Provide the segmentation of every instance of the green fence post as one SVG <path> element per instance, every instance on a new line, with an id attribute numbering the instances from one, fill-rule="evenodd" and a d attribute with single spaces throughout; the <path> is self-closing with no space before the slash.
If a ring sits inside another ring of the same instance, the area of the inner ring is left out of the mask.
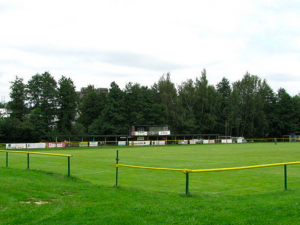
<path id="1" fill-rule="evenodd" d="M 189 195 L 189 174 L 190 173 L 186 172 L 186 195 Z"/>
<path id="2" fill-rule="evenodd" d="M 286 191 L 287 189 L 287 165 L 284 165 L 284 187 Z"/>
<path id="3" fill-rule="evenodd" d="M 8 168 L 8 152 L 6 152 L 6 168 Z"/>
<path id="4" fill-rule="evenodd" d="M 29 153 L 27 153 L 27 169 L 29 169 L 30 168 L 29 163 Z"/>
<path id="5" fill-rule="evenodd" d="M 70 157 L 68 157 L 68 177 L 70 177 Z"/>
<path id="6" fill-rule="evenodd" d="M 116 158 L 116 185 L 115 185 L 117 188 L 118 184 L 118 162 L 119 160 L 118 155 L 118 151 L 117 149 Z"/>

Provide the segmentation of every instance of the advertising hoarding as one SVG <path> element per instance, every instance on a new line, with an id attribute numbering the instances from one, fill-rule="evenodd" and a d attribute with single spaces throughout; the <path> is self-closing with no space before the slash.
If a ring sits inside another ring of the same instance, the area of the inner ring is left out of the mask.
<path id="1" fill-rule="evenodd" d="M 50 143 L 46 143 L 46 147 L 49 148 L 59 148 L 66 147 L 66 146 L 65 142 L 48 142 Z"/>
<path id="2" fill-rule="evenodd" d="M 232 143 L 232 139 L 223 139 L 222 138 L 221 143 Z"/>
<path id="3" fill-rule="evenodd" d="M 28 150 L 29 149 L 35 149 L 42 148 L 46 148 L 46 143 L 28 143 L 26 145 Z"/>
<path id="4" fill-rule="evenodd" d="M 170 135 L 170 131 L 159 131 L 158 134 L 161 135 Z"/>
<path id="5" fill-rule="evenodd" d="M 24 143 L 16 143 L 18 144 L 14 143 L 8 143 L 10 144 L 6 144 L 6 149 L 26 149 L 26 144 Z"/>
<path id="6" fill-rule="evenodd" d="M 126 146 L 126 141 L 118 141 L 118 146 Z"/>
<path id="7" fill-rule="evenodd" d="M 237 143 L 243 143 L 243 138 L 238 138 L 237 141 Z"/>
<path id="8" fill-rule="evenodd" d="M 79 142 L 79 147 L 88 147 L 88 142 Z"/>
<path id="9" fill-rule="evenodd" d="M 134 134 L 136 136 L 147 136 L 148 134 L 148 132 L 144 131 L 135 131 Z"/>
<path id="10" fill-rule="evenodd" d="M 92 147 L 98 147 L 98 142 L 89 142 L 89 146 Z"/>
<path id="11" fill-rule="evenodd" d="M 150 141 L 133 141 L 129 143 L 129 145 L 134 146 L 139 146 L 150 145 Z"/>
<path id="12" fill-rule="evenodd" d="M 158 141 L 152 141 L 151 144 L 154 145 L 165 145 L 166 143 L 166 141 L 162 140 Z"/>
<path id="13" fill-rule="evenodd" d="M 196 140 L 189 140 L 189 144 L 196 144 Z"/>

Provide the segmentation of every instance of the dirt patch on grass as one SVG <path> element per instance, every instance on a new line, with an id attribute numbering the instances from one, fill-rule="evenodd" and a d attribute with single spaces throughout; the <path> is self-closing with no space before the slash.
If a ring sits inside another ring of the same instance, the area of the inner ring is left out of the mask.
<path id="1" fill-rule="evenodd" d="M 38 205 L 49 204 L 51 202 L 45 201 L 35 201 L 34 203 Z"/>
<path id="2" fill-rule="evenodd" d="M 20 201 L 21 204 L 29 204 L 33 203 L 37 205 L 42 205 L 52 203 L 49 201 Z"/>

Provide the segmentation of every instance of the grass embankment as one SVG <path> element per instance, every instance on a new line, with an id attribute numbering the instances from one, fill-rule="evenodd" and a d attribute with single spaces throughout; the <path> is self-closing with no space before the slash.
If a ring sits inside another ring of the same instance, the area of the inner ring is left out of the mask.
<path id="1" fill-rule="evenodd" d="M 8 169 L 1 168 L 0 185 L 1 196 L 0 201 L 0 224 L 126 224 L 227 224 L 299 224 L 300 214 L 299 190 L 285 191 L 278 191 L 274 193 L 251 195 L 200 195 L 192 197 L 170 193 L 152 192 L 143 191 L 130 188 L 116 188 L 95 184 L 75 178 L 67 178 L 66 176 L 50 173 L 30 170 Z"/>

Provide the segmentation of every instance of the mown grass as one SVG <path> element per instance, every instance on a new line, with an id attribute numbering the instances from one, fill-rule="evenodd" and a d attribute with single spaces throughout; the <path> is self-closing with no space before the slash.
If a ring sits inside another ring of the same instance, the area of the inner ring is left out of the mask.
<path id="1" fill-rule="evenodd" d="M 37 151 L 70 154 L 74 155 L 71 161 L 71 178 L 67 178 L 67 159 L 59 157 L 31 156 L 30 161 L 30 170 L 26 170 L 26 154 L 10 153 L 9 160 L 9 169 L 2 167 L 0 177 L 0 224 L 298 224 L 300 217 L 300 185 L 300 166 L 296 165 L 288 166 L 288 191 L 283 191 L 283 167 L 274 167 L 236 171 L 190 174 L 190 189 L 192 197 L 184 196 L 185 176 L 182 172 L 159 171 L 125 168 L 120 168 L 119 188 L 114 188 L 115 180 L 115 167 L 116 149 L 119 149 L 120 163 L 135 165 L 192 169 L 230 167 L 296 161 L 300 161 L 299 145 L 295 143 L 280 143 L 276 145 L 267 142 L 264 144 L 195 145 L 185 146 L 97 148 L 93 149 L 50 149 Z M 1 153 L 0 158 L 0 165 L 5 166 L 5 154 Z M 50 172 L 40 172 L 44 170 Z"/>
<path id="2" fill-rule="evenodd" d="M 285 191 L 252 195 L 211 195 L 203 194 L 196 197 L 186 197 L 182 195 L 175 195 L 171 193 L 151 192 L 139 190 L 132 188 L 114 188 L 102 185 L 98 185 L 78 179 L 70 179 L 65 176 L 45 172 L 14 169 L 1 169 L 1 175 L 0 224 L 7 224 L 290 224 L 299 224 L 299 190 Z"/>
<path id="3" fill-rule="evenodd" d="M 300 161 L 299 143 L 280 143 L 277 145 L 270 143 L 255 143 L 253 144 L 231 144 L 172 146 L 138 147 L 113 147 L 99 148 L 51 149 L 37 150 L 42 152 L 46 152 L 70 154 L 74 156 L 71 160 L 71 175 L 84 179 L 96 184 L 101 184 L 112 186 L 115 184 L 115 177 L 116 149 L 119 149 L 119 163 L 125 164 L 155 167 L 189 169 L 215 168 L 234 167 L 276 163 Z M 247 194 L 281 190 L 284 188 L 283 177 L 283 166 L 274 167 L 233 171 L 190 174 L 190 190 L 192 194 L 215 193 Z M 182 172 L 160 171 L 127 168 L 121 167 L 119 170 L 119 184 L 124 187 L 131 187 L 143 190 L 163 191 L 164 192 L 184 193 L 185 189 L 185 176 Z M 30 157 L 30 168 L 35 169 L 67 174 L 67 158 L 63 157 L 32 155 Z M 26 154 L 12 153 L 9 156 L 9 167 L 14 168 L 27 168 Z M 296 188 L 299 181 L 299 173 L 300 165 L 292 165 L 288 167 L 288 188 Z M 0 166 L 5 166 L 5 154 L 0 152 Z"/>

